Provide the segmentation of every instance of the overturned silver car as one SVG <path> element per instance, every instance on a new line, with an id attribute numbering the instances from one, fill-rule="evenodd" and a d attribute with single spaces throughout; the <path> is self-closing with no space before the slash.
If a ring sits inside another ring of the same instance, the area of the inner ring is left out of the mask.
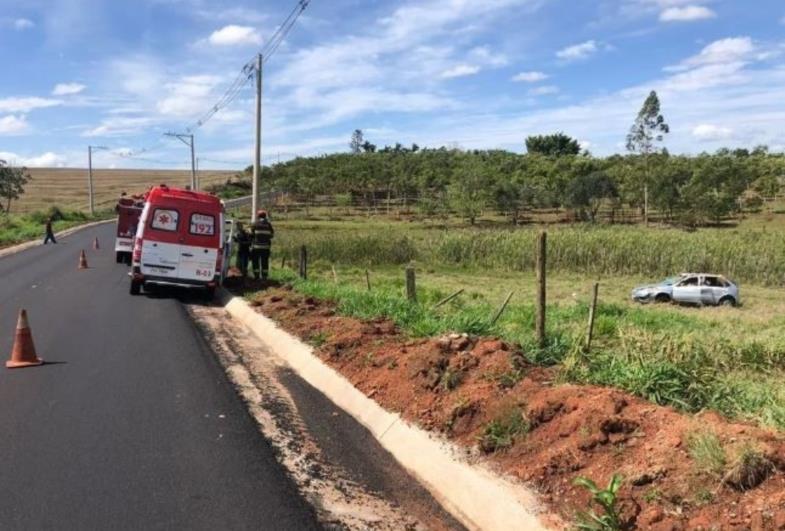
<path id="1" fill-rule="evenodd" d="M 657 284 L 636 287 L 632 291 L 631 296 L 634 301 L 643 303 L 654 302 L 665 303 L 672 302 L 685 304 L 706 305 L 720 305 L 735 306 L 740 303 L 739 288 L 735 283 L 721 275 L 697 273 L 684 273 L 678 276 L 668 278 Z"/>

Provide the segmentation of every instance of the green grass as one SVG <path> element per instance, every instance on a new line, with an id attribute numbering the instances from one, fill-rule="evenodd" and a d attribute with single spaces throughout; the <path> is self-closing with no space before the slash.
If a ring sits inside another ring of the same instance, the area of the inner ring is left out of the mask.
<path id="1" fill-rule="evenodd" d="M 55 232 L 93 221 L 110 218 L 115 215 L 110 211 L 102 211 L 93 216 L 80 212 L 72 211 L 63 211 L 53 206 L 48 210 L 22 214 L 0 215 L 0 248 L 23 242 L 40 238 L 43 239 L 45 232 L 45 222 L 50 217 L 54 218 L 53 228 Z"/>
<path id="2" fill-rule="evenodd" d="M 516 438 L 529 432 L 530 426 L 522 411 L 519 407 L 512 407 L 501 413 L 494 419 L 486 425 L 480 440 L 480 446 L 483 451 L 487 453 L 495 452 L 512 446 Z"/>
<path id="3" fill-rule="evenodd" d="M 726 451 L 718 437 L 714 432 L 707 430 L 702 430 L 691 433 L 687 439 L 687 447 L 696 469 L 701 472 L 717 478 L 721 477 L 728 463 Z"/>

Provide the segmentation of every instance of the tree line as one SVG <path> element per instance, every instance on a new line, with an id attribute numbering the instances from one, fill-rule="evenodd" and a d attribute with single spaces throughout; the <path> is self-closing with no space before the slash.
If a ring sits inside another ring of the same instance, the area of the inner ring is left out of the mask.
<path id="1" fill-rule="evenodd" d="M 650 92 L 627 134 L 628 153 L 596 158 L 582 148 L 576 140 L 563 133 L 533 136 L 526 139 L 527 153 L 521 154 L 500 150 L 431 149 L 397 144 L 379 149 L 364 138 L 362 130 L 354 130 L 349 143 L 350 152 L 298 158 L 263 169 L 263 179 L 276 190 L 310 197 L 328 195 L 350 196 L 371 205 L 380 198 L 416 198 L 418 207 L 424 215 L 457 213 L 473 223 L 483 212 L 494 210 L 516 220 L 526 209 L 567 208 L 580 220 L 594 221 L 602 208 L 612 212 L 626 208 L 637 209 L 647 222 L 650 209 L 663 221 L 687 225 L 717 223 L 745 208 L 759 207 L 763 201 L 779 193 L 785 173 L 785 155 L 771 152 L 764 145 L 753 149 L 724 149 L 695 156 L 672 155 L 661 145 L 669 129 L 662 114 L 656 92 Z"/>

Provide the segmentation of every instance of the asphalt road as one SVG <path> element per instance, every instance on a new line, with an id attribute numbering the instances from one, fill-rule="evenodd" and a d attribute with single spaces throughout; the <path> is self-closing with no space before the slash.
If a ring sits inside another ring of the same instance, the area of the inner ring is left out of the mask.
<path id="1" fill-rule="evenodd" d="M 127 267 L 115 264 L 113 249 L 114 224 L 106 224 L 65 237 L 58 244 L 33 248 L 0 260 L 0 358 L 9 357 L 19 308 L 27 308 L 37 352 L 48 364 L 36 368 L 0 369 L 0 529 L 318 529 L 313 510 L 299 495 L 226 378 L 212 351 L 197 332 L 179 300 L 169 297 L 129 296 Z M 86 249 L 90 270 L 77 270 L 79 250 Z M 93 252 L 92 240 L 96 235 L 104 248 Z"/>

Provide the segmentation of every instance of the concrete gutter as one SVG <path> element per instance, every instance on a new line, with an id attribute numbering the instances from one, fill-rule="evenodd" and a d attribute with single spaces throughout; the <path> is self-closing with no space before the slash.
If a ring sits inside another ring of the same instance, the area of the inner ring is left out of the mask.
<path id="1" fill-rule="evenodd" d="M 246 325 L 263 344 L 283 360 L 302 378 L 368 429 L 382 446 L 411 474 L 426 487 L 441 505 L 469 529 L 486 530 L 538 530 L 547 528 L 539 518 L 540 508 L 535 494 L 523 487 L 506 480 L 477 465 L 471 465 L 459 457 L 460 451 L 454 446 L 403 420 L 399 415 L 387 411 L 352 385 L 345 377 L 324 363 L 315 355 L 310 347 L 277 326 L 275 322 L 254 310 L 245 300 L 222 291 L 224 307 L 230 315 Z"/>
<path id="2" fill-rule="evenodd" d="M 14 254 L 43 244 L 43 232 L 41 238 L 1 249 L 0 250 L 0 258 Z M 61 231 L 54 233 L 57 239 L 68 236 L 76 232 L 99 225 L 116 221 L 112 217 L 111 219 L 93 222 L 77 226 Z"/>

